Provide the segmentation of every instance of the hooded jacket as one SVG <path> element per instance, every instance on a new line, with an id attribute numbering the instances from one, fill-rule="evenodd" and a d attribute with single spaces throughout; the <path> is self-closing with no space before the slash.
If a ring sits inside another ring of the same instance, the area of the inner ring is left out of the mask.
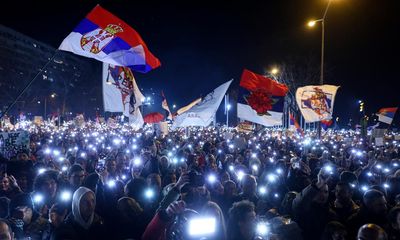
<path id="1" fill-rule="evenodd" d="M 82 217 L 80 211 L 80 206 L 83 196 L 89 192 L 93 193 L 90 189 L 83 187 L 79 187 L 75 192 L 73 196 L 72 205 L 72 212 L 68 216 L 61 226 L 54 231 L 50 239 L 78 239 L 107 239 L 104 227 L 104 223 L 101 217 L 94 213 L 90 217 L 88 221 L 85 221 Z"/>

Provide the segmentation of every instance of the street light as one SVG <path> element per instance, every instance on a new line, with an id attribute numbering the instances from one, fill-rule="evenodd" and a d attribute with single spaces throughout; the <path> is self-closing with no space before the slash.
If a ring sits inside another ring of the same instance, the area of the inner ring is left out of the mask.
<path id="1" fill-rule="evenodd" d="M 275 67 L 271 69 L 271 74 L 274 75 L 275 75 L 279 73 L 279 69 L 276 67 Z"/>
<path id="2" fill-rule="evenodd" d="M 315 26 L 317 22 L 321 22 L 321 28 L 322 26 L 321 33 L 321 59 L 320 80 L 319 84 L 322 85 L 324 84 L 324 50 L 325 26 L 325 21 L 327 13 L 331 3 L 334 0 L 328 0 L 328 1 L 323 17 L 320 19 L 309 21 L 307 25 L 310 27 L 314 27 Z M 320 139 L 321 135 L 321 122 L 319 122 L 318 127 L 318 136 Z"/>

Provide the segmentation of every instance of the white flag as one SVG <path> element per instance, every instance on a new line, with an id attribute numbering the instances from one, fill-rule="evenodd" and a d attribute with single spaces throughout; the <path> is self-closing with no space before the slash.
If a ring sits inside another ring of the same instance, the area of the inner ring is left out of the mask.
<path id="1" fill-rule="evenodd" d="M 104 110 L 110 112 L 122 112 L 125 116 L 129 117 L 130 113 L 132 113 L 138 109 L 138 107 L 142 105 L 142 101 L 144 98 L 137 85 L 131 70 L 126 67 L 114 66 L 109 64 L 103 63 L 103 88 Z"/>
<path id="2" fill-rule="evenodd" d="M 171 129 L 175 129 L 179 127 L 194 126 L 202 126 L 204 127 L 209 125 L 213 120 L 216 112 L 226 92 L 230 85 L 233 80 L 231 80 L 221 85 L 213 91 L 203 98 L 203 100 L 182 114 L 177 116 Z"/>
<path id="3" fill-rule="evenodd" d="M 333 110 L 335 97 L 337 90 L 340 86 L 326 85 L 319 85 L 317 86 L 308 86 L 302 87 L 297 89 L 296 94 L 296 100 L 302 114 L 306 122 L 314 122 L 324 120 L 328 120 L 332 119 Z"/>
<path id="4" fill-rule="evenodd" d="M 195 100 L 189 104 L 177 110 L 177 114 L 179 115 L 184 113 L 185 112 L 189 110 L 194 106 L 200 102 L 201 102 L 201 100 L 203 99 L 199 98 Z"/>
<path id="5" fill-rule="evenodd" d="M 237 114 L 238 118 L 255 123 L 263 125 L 269 127 L 282 125 L 282 117 L 283 113 L 281 112 L 269 111 L 267 112 L 271 115 L 261 115 L 263 116 L 258 115 L 256 111 L 252 109 L 249 105 L 240 103 L 238 103 L 237 106 Z"/>

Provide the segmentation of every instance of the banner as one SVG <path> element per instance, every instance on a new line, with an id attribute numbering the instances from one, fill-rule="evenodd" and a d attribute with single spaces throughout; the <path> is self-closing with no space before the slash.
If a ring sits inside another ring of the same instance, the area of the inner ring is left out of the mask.
<path id="1" fill-rule="evenodd" d="M 202 101 L 191 108 L 187 111 L 182 114 L 177 116 L 172 126 L 172 129 L 175 129 L 179 127 L 194 126 L 200 126 L 204 127 L 209 125 L 213 120 L 215 114 L 226 92 L 230 85 L 233 80 L 231 80 L 221 85 L 206 96 L 204 97 Z"/>
<path id="2" fill-rule="evenodd" d="M 103 63 L 103 90 L 104 110 L 110 112 L 122 112 L 124 116 L 129 117 L 130 121 L 135 123 L 133 124 L 139 125 L 143 120 L 141 113 L 136 113 L 140 111 L 140 107 L 144 99 L 143 95 L 140 91 L 137 85 L 134 77 L 132 72 L 129 68 L 125 67 L 115 66 L 108 64 Z"/>
<path id="3" fill-rule="evenodd" d="M 160 66 L 160 62 L 149 50 L 139 34 L 131 27 L 123 21 L 98 5 L 75 27 L 75 28 L 63 41 L 58 49 L 71 52 L 75 54 L 95 59 L 107 63 L 119 66 L 124 66 L 129 67 L 133 70 L 145 73 Z"/>
<path id="4" fill-rule="evenodd" d="M 23 151 L 29 151 L 30 137 L 28 132 L 26 131 L 17 131 L 13 132 L 6 132 L 0 133 L 0 154 L 4 157 L 8 159 L 9 159 L 17 155 L 18 152 Z"/>
<path id="5" fill-rule="evenodd" d="M 338 86 L 328 85 L 321 85 L 319 86 L 307 86 L 298 88 L 296 92 L 296 100 L 299 108 L 304 118 L 307 123 L 319 121 L 324 120 L 328 120 L 332 119 L 333 110 L 335 97 L 337 92 Z"/>

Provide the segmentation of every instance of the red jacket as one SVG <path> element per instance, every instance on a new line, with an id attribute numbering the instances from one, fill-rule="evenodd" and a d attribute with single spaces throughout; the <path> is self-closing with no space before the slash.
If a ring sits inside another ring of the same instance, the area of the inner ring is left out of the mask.
<path id="1" fill-rule="evenodd" d="M 159 211 L 153 218 L 146 228 L 145 231 L 142 236 L 142 240 L 166 240 L 166 230 L 169 225 L 171 221 L 168 218 L 165 212 L 166 211 Z"/>

